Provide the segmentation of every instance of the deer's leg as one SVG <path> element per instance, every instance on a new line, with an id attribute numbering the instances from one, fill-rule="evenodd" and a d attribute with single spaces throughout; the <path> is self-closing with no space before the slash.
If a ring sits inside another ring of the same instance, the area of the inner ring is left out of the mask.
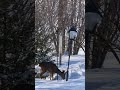
<path id="1" fill-rule="evenodd" d="M 51 80 L 53 80 L 53 73 L 51 73 Z"/>
<path id="2" fill-rule="evenodd" d="M 52 78 L 52 76 L 50 72 L 49 76 L 50 74 L 50 81 Z"/>
<path id="3" fill-rule="evenodd" d="M 40 74 L 40 78 L 42 78 L 43 74 L 47 71 L 42 71 Z"/>
<path id="4" fill-rule="evenodd" d="M 50 75 L 50 80 L 53 80 L 53 74 L 52 73 L 48 74 Z"/>
<path id="5" fill-rule="evenodd" d="M 52 78 L 52 77 L 51 73 L 49 73 L 50 77 L 50 81 Z"/>

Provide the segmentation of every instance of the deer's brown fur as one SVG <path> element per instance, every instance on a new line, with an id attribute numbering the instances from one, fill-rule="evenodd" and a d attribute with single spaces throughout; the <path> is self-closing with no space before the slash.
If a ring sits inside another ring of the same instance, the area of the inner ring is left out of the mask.
<path id="1" fill-rule="evenodd" d="M 41 71 L 40 76 L 41 78 L 43 74 L 48 71 L 50 74 L 50 81 L 52 79 L 53 81 L 53 77 L 54 73 L 56 73 L 62 77 L 62 79 L 65 79 L 65 72 L 64 74 L 65 71 L 63 69 L 62 73 L 55 64 L 51 62 L 43 62 L 38 65 L 41 67 Z"/>

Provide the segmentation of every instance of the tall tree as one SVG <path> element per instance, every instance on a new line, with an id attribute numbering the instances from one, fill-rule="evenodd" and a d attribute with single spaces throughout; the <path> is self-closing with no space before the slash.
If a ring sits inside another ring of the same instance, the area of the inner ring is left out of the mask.
<path id="1" fill-rule="evenodd" d="M 50 33 L 46 33 L 51 37 L 49 37 L 51 42 L 49 43 L 54 43 L 50 45 L 55 48 L 56 52 L 58 52 L 59 48 L 59 36 L 61 33 L 62 37 L 62 49 L 63 53 L 67 50 L 68 44 L 68 39 L 67 32 L 73 24 L 76 25 L 77 31 L 78 31 L 77 44 L 75 44 L 76 49 L 77 52 L 73 54 L 77 54 L 78 51 L 80 46 L 84 47 L 84 14 L 84 7 L 85 5 L 84 0 L 53 0 L 36 0 L 36 27 L 37 31 L 39 29 L 45 32 L 49 32 Z"/>

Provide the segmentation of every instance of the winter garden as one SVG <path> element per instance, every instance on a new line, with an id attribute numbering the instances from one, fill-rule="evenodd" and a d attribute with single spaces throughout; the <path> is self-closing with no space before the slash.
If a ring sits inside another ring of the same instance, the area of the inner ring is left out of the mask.
<path id="1" fill-rule="evenodd" d="M 84 34 L 85 28 L 84 21 L 85 23 L 84 17 L 85 11 L 84 13 L 85 1 L 83 0 L 73 0 L 75 1 L 67 0 L 61 0 L 63 1 L 55 0 L 47 0 L 49 1 L 41 0 L 36 0 L 35 3 L 36 7 L 35 12 L 35 23 L 36 39 L 35 37 L 36 43 L 36 52 L 35 71 L 36 72 L 35 79 L 35 89 L 38 90 L 74 90 L 80 90 L 78 89 L 84 90 L 85 88 L 85 39 Z"/>

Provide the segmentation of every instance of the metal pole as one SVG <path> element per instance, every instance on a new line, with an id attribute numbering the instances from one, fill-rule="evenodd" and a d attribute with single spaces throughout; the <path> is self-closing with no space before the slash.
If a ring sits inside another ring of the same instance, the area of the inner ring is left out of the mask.
<path id="1" fill-rule="evenodd" d="M 68 81 L 69 73 L 69 68 L 70 56 L 71 52 L 72 40 L 70 40 L 70 41 L 69 45 L 70 43 L 69 48 L 69 54 L 68 63 L 67 74 L 66 81 Z"/>

